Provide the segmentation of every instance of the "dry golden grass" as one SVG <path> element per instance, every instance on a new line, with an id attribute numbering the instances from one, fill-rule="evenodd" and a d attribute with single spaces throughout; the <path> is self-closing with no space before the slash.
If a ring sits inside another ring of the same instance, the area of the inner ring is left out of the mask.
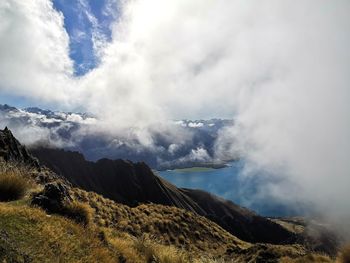
<path id="1" fill-rule="evenodd" d="M 306 223 L 301 220 L 297 220 L 299 219 L 297 218 L 293 220 L 276 219 L 272 219 L 270 220 L 276 223 L 277 223 L 289 231 L 295 233 L 300 234 L 304 232 L 305 230 Z"/>
<path id="2" fill-rule="evenodd" d="M 72 221 L 59 216 L 48 215 L 42 210 L 24 205 L 17 205 L 2 203 L 0 206 L 0 262 L 104 262 L 108 263 L 113 262 L 118 262 L 114 253 L 102 244 L 94 231 L 86 229 Z"/>
<path id="3" fill-rule="evenodd" d="M 203 262 L 197 259 L 187 251 L 168 245 L 163 245 L 153 238 L 151 238 L 147 235 L 137 238 L 125 233 L 118 233 L 117 235 L 109 230 L 109 234 L 107 234 L 108 243 L 117 251 L 118 251 L 120 260 L 127 263 L 157 262 L 158 263 L 178 263 Z"/>
<path id="4" fill-rule="evenodd" d="M 0 201 L 8 201 L 17 200 L 23 198 L 27 193 L 33 185 L 33 182 L 27 167 L 20 165 L 11 164 L 0 162 Z"/>
<path id="5" fill-rule="evenodd" d="M 177 248 L 173 246 L 167 246 L 160 244 L 155 240 L 146 236 L 141 238 L 137 238 L 125 233 L 115 232 L 108 228 L 99 229 L 93 226 L 89 227 L 84 227 L 72 221 L 61 216 L 51 215 L 47 215 L 43 210 L 16 203 L 0 203 L 0 262 L 76 262 L 87 263 L 92 262 L 111 263 L 115 262 L 126 263 L 141 263 L 145 262 L 170 263 L 185 263 L 196 262 L 188 252 Z"/>
<path id="6" fill-rule="evenodd" d="M 304 256 L 292 259 L 293 258 L 285 257 L 281 258 L 280 263 L 333 263 L 334 261 L 330 258 L 328 256 L 317 254 L 309 254 Z"/>
<path id="7" fill-rule="evenodd" d="M 338 258 L 338 261 L 336 262 L 343 263 L 350 263 L 350 244 L 349 244 L 345 246 L 340 250 Z"/>
<path id="8" fill-rule="evenodd" d="M 293 259 L 288 257 L 284 257 L 279 261 L 282 263 L 350 263 L 350 244 L 349 244 L 340 249 L 337 259 L 333 259 L 326 255 L 319 254 L 315 253 L 310 253 L 304 256 L 295 258 Z"/>
<path id="9" fill-rule="evenodd" d="M 148 236 L 144 236 L 135 240 L 134 245 L 136 251 L 143 256 L 146 262 L 151 262 L 153 261 L 161 263 L 184 263 L 193 262 L 192 258 L 189 253 L 170 245 L 166 246 L 156 242 L 158 241 L 150 239 Z"/>
<path id="10" fill-rule="evenodd" d="M 183 249 L 195 253 L 221 255 L 225 254 L 228 249 L 234 247 L 238 249 L 249 247 L 249 244 L 238 239 L 211 221 L 188 211 L 174 207 L 152 204 L 144 204 L 133 208 L 123 205 L 102 197 L 92 192 L 86 192 L 80 189 L 75 188 L 71 191 L 75 199 L 86 202 L 95 210 L 94 215 L 94 221 L 98 226 L 103 227 L 110 228 L 117 232 L 123 232 L 139 238 L 146 234 L 157 237 L 157 242 L 164 245 L 172 245 L 179 249 Z"/>
<path id="11" fill-rule="evenodd" d="M 76 201 L 74 201 L 66 204 L 64 207 L 63 215 L 71 219 L 72 219 L 78 223 L 83 225 L 86 226 L 90 224 L 92 220 L 93 209 L 87 204 Z"/>
<path id="12" fill-rule="evenodd" d="M 306 252 L 305 248 L 299 245 L 283 245 L 261 244 L 252 244 L 250 247 L 242 251 L 233 251 L 230 258 L 231 260 L 230 262 L 240 263 L 243 262 L 279 262 L 278 260 L 285 258 L 290 259 L 298 258 L 304 256 Z"/>

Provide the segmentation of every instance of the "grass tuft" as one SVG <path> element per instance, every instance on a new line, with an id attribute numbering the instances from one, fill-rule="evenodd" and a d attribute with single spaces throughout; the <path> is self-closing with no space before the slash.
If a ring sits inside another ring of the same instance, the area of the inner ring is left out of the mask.
<path id="1" fill-rule="evenodd" d="M 107 234 L 108 236 L 108 242 L 119 254 L 120 262 L 133 263 L 145 262 L 149 263 L 153 262 L 162 263 L 186 263 L 195 262 L 191 255 L 186 251 L 182 250 L 170 245 L 163 245 L 154 239 L 147 235 L 137 238 L 127 234 L 112 236 Z"/>
<path id="2" fill-rule="evenodd" d="M 25 168 L 18 166 L 12 166 L 4 163 L 0 163 L 0 201 L 9 201 L 18 200 L 24 197 L 31 187 L 32 185 L 31 179 L 29 177 L 25 172 Z"/>
<path id="3" fill-rule="evenodd" d="M 78 223 L 86 226 L 90 224 L 92 220 L 92 216 L 93 212 L 92 208 L 88 205 L 80 202 L 75 201 L 69 203 L 65 205 L 63 213 L 64 215 L 65 216 L 73 220 Z"/>
<path id="4" fill-rule="evenodd" d="M 307 255 L 292 259 L 292 258 L 287 257 L 283 257 L 280 261 L 280 263 L 334 263 L 334 261 L 329 257 L 325 255 L 317 254 L 307 254 Z"/>

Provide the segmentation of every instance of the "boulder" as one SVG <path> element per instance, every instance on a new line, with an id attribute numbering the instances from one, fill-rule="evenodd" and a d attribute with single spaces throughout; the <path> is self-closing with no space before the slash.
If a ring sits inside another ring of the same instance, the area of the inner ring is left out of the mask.
<path id="1" fill-rule="evenodd" d="M 71 196 L 70 195 L 68 186 L 64 184 L 61 182 L 52 182 L 54 183 L 50 183 L 46 184 L 43 191 L 35 195 L 32 199 L 32 204 L 38 206 L 51 213 L 58 213 L 62 211 L 63 211 L 65 203 L 69 202 L 73 200 Z"/>

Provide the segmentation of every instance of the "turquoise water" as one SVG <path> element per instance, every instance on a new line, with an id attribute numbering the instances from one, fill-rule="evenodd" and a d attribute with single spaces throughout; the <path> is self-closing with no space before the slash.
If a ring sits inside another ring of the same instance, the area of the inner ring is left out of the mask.
<path id="1" fill-rule="evenodd" d="M 271 177 L 263 174 L 259 175 L 246 177 L 240 174 L 244 167 L 244 162 L 240 161 L 237 162 L 230 163 L 228 167 L 220 169 L 214 169 L 203 171 L 186 171 L 177 170 L 159 171 L 158 174 L 162 177 L 179 187 L 195 189 L 201 189 L 209 192 L 229 200 L 253 210 L 262 215 L 269 216 L 285 216 L 300 215 L 300 207 L 295 204 L 286 204 L 270 195 L 264 191 L 266 183 L 271 181 Z"/>

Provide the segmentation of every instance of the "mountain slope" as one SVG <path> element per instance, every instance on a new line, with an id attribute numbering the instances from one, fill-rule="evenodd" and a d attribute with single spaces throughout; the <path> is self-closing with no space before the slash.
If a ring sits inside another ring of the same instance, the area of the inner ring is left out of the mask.
<path id="1" fill-rule="evenodd" d="M 13 153 L 11 161 L 0 157 L 0 179 L 10 171 L 12 175 L 20 176 L 24 180 L 31 180 L 29 193 L 20 200 L 0 203 L 0 262 L 82 262 L 107 262 L 139 263 L 144 262 L 175 263 L 226 262 L 333 262 L 330 258 L 316 254 L 311 254 L 308 246 L 292 245 L 251 244 L 237 238 L 210 220 L 197 214 L 180 208 L 149 203 L 131 207 L 115 202 L 95 193 L 72 187 L 68 181 L 42 166 L 37 167 L 29 162 L 17 151 L 12 151 L 17 147 L 25 150 L 8 129 L 0 131 L 0 137 L 4 138 L 5 145 L 0 143 L 0 151 L 7 155 Z M 238 221 L 239 215 L 254 221 L 255 214 L 230 202 L 223 200 L 204 192 L 176 188 L 172 191 L 178 190 L 189 198 L 197 197 L 198 204 L 208 212 L 222 215 L 222 211 L 235 211 Z M 158 182 L 166 190 L 172 186 L 165 181 Z M 216 199 L 217 203 L 210 202 L 205 205 L 201 203 L 211 198 Z M 139 177 L 142 170 L 135 169 L 135 178 Z M 83 216 L 86 220 L 84 225 L 77 225 Z M 28 160 L 36 160 L 29 153 Z M 6 181 L 0 180 L 0 184 L 6 184 Z M 136 166 L 130 162 L 128 166 Z M 245 228 L 244 221 L 241 227 Z"/>
<path id="2" fill-rule="evenodd" d="M 17 176 L 22 176 L 22 171 L 26 171 L 26 175 L 31 182 L 29 191 L 23 200 L 8 202 L 0 202 L 0 262 L 55 262 L 56 259 L 63 262 L 128 262 L 133 263 L 140 262 L 202 262 L 194 260 L 204 254 L 223 256 L 227 250 L 239 251 L 244 248 L 251 247 L 249 243 L 244 242 L 235 237 L 211 221 L 194 213 L 179 208 L 153 204 L 146 204 L 132 208 L 105 198 L 95 193 L 72 187 L 70 183 L 64 178 L 56 175 L 42 166 L 29 168 L 23 155 L 15 152 L 11 160 L 0 159 L 0 179 L 9 171 Z M 0 130 L 0 135 L 10 144 L 0 145 L 0 150 L 9 156 L 15 145 L 25 150 L 13 136 L 11 132 L 7 130 Z M 83 215 L 86 219 L 84 225 L 78 225 L 73 221 L 79 219 Z M 28 159 L 36 160 L 29 153 Z M 179 251 L 186 247 L 186 252 Z M 5 182 L 0 180 L 1 185 Z"/>
<path id="3" fill-rule="evenodd" d="M 101 159 L 95 163 L 85 160 L 83 155 L 77 152 L 72 152 L 56 149 L 38 148 L 31 151 L 42 163 L 57 173 L 65 177 L 75 185 L 87 190 L 96 192 L 106 197 L 125 204 L 134 206 L 140 203 L 151 203 L 174 206 L 180 208 L 202 215 L 215 222 L 234 235 L 243 240 L 250 242 L 265 242 L 278 244 L 295 242 L 297 236 L 279 225 L 244 208 L 239 207 L 231 202 L 222 199 L 202 191 L 187 189 L 180 189 L 163 179 L 155 175 L 149 167 L 144 163 L 133 163 L 128 161 Z"/>
<path id="4" fill-rule="evenodd" d="M 0 158 L 2 158 L 6 161 L 21 162 L 30 165 L 34 166 L 39 167 L 38 161 L 29 154 L 26 148 L 21 145 L 18 141 L 12 134 L 10 130 L 9 130 L 6 126 L 4 130 L 0 132 Z"/>
<path id="5" fill-rule="evenodd" d="M 239 206 L 228 200 L 223 199 L 201 190 L 182 189 L 180 190 L 197 203 L 205 212 L 204 216 L 215 222 L 228 231 L 241 239 L 254 243 L 290 244 L 296 242 L 297 235 L 292 234 L 269 220 L 256 214 L 248 209 Z"/>

